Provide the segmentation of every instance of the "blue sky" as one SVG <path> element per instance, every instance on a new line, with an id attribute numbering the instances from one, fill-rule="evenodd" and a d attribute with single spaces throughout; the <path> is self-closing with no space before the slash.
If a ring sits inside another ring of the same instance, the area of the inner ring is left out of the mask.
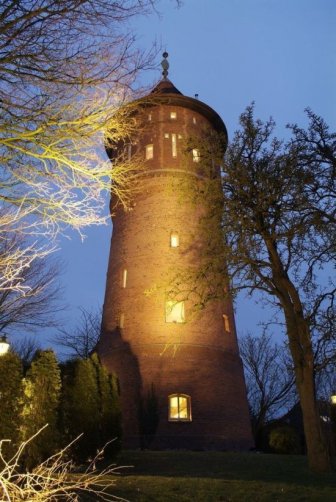
<path id="1" fill-rule="evenodd" d="M 336 0 L 185 0 L 179 9 L 173 0 L 162 0 L 157 7 L 161 13 L 134 20 L 131 25 L 137 34 L 139 46 L 148 49 L 155 39 L 169 54 L 169 77 L 183 94 L 191 96 L 198 92 L 200 99 L 215 109 L 221 116 L 226 124 L 230 137 L 238 126 L 239 115 L 253 100 L 256 104 L 256 115 L 265 121 L 271 114 L 278 124 L 277 131 L 279 136 L 287 135 L 286 124 L 296 122 L 305 126 L 304 108 L 308 106 L 323 117 L 335 129 L 336 107 Z M 102 304 L 103 300 L 111 231 L 111 226 L 90 229 L 84 242 L 76 235 L 71 234 L 71 240 L 62 239 L 58 255 L 65 263 L 65 271 L 61 279 L 64 290 L 63 300 L 70 306 L 68 312 L 63 315 L 68 325 L 74 324 L 78 315 L 77 307 L 95 308 Z M 256 307 L 253 301 L 241 298 L 237 304 L 236 319 L 239 333 L 249 329 L 256 332 L 259 320 L 268 318 L 270 311 Z M 160 71 L 161 51 L 158 57 L 158 69 L 141 75 L 141 83 L 150 87 L 160 79 Z"/>

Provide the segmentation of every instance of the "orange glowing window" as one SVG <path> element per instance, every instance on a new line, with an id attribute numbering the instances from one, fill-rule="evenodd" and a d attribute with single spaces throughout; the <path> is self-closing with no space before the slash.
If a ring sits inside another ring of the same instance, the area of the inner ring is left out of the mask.
<path id="1" fill-rule="evenodd" d="M 171 232 L 170 239 L 170 246 L 174 248 L 180 247 L 179 246 L 179 234 L 176 232 Z"/>
<path id="2" fill-rule="evenodd" d="M 119 328 L 122 328 L 120 329 L 124 328 L 125 317 L 124 313 L 121 313 L 119 319 Z"/>
<path id="3" fill-rule="evenodd" d="M 192 152 L 193 162 L 200 162 L 200 153 L 199 149 L 194 148 L 193 150 L 192 148 Z"/>
<path id="4" fill-rule="evenodd" d="M 172 300 L 167 300 L 165 306 L 165 319 L 167 323 L 184 323 L 185 321 L 185 308 L 184 301 L 177 302 Z"/>
<path id="5" fill-rule="evenodd" d="M 170 119 L 175 120 L 177 119 L 177 113 L 175 111 L 171 111 L 173 112 L 170 112 Z"/>
<path id="6" fill-rule="evenodd" d="M 145 148 L 145 156 L 146 160 L 152 159 L 153 157 L 154 148 L 153 150 L 153 144 L 147 144 Z"/>
<path id="7" fill-rule="evenodd" d="M 127 269 L 123 269 L 122 274 L 122 288 L 126 288 L 127 284 Z"/>
<path id="8" fill-rule="evenodd" d="M 165 133 L 164 136 L 165 139 L 169 139 L 169 133 Z"/>
<path id="9" fill-rule="evenodd" d="M 172 157 L 177 157 L 177 138 L 176 134 L 172 134 L 171 136 L 172 142 Z"/>
<path id="10" fill-rule="evenodd" d="M 187 395 L 183 394 L 175 394 L 168 396 L 168 421 L 192 421 L 191 408 L 191 397 Z"/>
<path id="11" fill-rule="evenodd" d="M 230 326 L 229 317 L 225 314 L 223 314 L 223 318 L 224 326 L 225 331 L 230 332 Z"/>

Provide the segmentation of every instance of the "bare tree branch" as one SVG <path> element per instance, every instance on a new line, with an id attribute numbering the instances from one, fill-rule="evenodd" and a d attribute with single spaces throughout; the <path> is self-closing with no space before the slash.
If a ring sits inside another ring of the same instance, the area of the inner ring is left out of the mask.
<path id="1" fill-rule="evenodd" d="M 96 346 L 100 335 L 102 314 L 101 310 L 97 311 L 90 311 L 80 308 L 80 317 L 77 326 L 71 330 L 67 329 L 59 329 L 59 333 L 54 338 L 54 342 L 58 345 L 67 349 L 63 355 L 67 357 L 78 357 L 82 359 L 87 359 L 91 354 Z"/>

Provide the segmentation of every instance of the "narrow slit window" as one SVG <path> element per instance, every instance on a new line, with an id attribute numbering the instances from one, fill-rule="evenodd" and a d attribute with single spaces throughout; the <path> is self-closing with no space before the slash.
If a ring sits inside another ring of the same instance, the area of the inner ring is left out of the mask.
<path id="1" fill-rule="evenodd" d="M 153 158 L 153 144 L 148 144 L 150 145 L 146 145 L 145 150 L 145 156 L 146 160 L 148 160 Z"/>
<path id="2" fill-rule="evenodd" d="M 122 274 L 122 288 L 126 288 L 127 284 L 127 269 L 123 269 Z"/>
<path id="3" fill-rule="evenodd" d="M 125 318 L 124 313 L 121 313 L 119 317 L 119 328 L 122 328 L 120 329 L 124 328 L 124 324 Z"/>
<path id="4" fill-rule="evenodd" d="M 151 121 L 152 119 L 152 115 L 150 112 L 148 115 L 148 121 Z"/>
<path id="5" fill-rule="evenodd" d="M 127 156 L 129 161 L 131 160 L 132 152 L 132 146 L 130 143 L 127 148 Z"/>
<path id="6" fill-rule="evenodd" d="M 177 119 L 177 112 L 173 111 L 171 112 L 170 113 L 170 119 L 175 120 Z"/>
<path id="7" fill-rule="evenodd" d="M 196 117 L 193 117 L 193 124 L 196 124 L 197 122 Z"/>
<path id="8" fill-rule="evenodd" d="M 199 149 L 195 148 L 193 150 L 192 148 L 192 152 L 193 162 L 198 162 L 196 163 L 200 162 L 200 153 Z"/>
<path id="9" fill-rule="evenodd" d="M 177 157 L 177 138 L 176 134 L 172 134 L 171 136 L 172 142 L 172 157 Z"/>
<path id="10" fill-rule="evenodd" d="M 165 306 L 165 319 L 167 323 L 184 323 L 185 321 L 185 308 L 184 301 L 177 302 L 172 300 L 167 300 Z"/>
<path id="11" fill-rule="evenodd" d="M 170 239 L 170 245 L 172 248 L 176 248 L 179 247 L 179 234 L 176 232 L 171 232 Z"/>
<path id="12" fill-rule="evenodd" d="M 183 394 L 173 394 L 168 397 L 168 421 L 192 421 L 191 408 L 191 397 L 187 395 Z"/>
<path id="13" fill-rule="evenodd" d="M 224 328 L 226 332 L 230 332 L 230 324 L 228 315 L 224 314 L 223 315 Z"/>

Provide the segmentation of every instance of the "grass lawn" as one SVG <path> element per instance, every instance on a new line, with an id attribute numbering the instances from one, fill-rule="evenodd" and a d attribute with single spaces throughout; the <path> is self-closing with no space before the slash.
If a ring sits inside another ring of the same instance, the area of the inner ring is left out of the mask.
<path id="1" fill-rule="evenodd" d="M 272 455 L 252 453 L 191 452 L 179 451 L 160 452 L 147 451 L 123 451 L 116 460 L 119 466 L 134 466 L 119 469 L 120 474 L 113 489 L 115 495 L 131 501 L 237 501 L 316 501 L 321 502 L 336 501 L 336 473 L 321 475 L 314 475 L 308 470 L 306 458 L 301 456 Z"/>

